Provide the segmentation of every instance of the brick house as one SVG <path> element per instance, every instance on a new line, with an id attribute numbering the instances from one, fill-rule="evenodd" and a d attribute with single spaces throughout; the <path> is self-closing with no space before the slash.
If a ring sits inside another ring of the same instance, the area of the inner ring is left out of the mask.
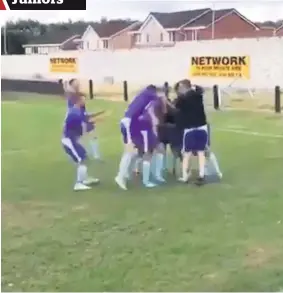
<path id="1" fill-rule="evenodd" d="M 231 38 L 240 38 L 259 37 L 268 33 L 262 30 L 254 23 L 241 14 L 235 9 L 212 10 L 210 9 L 202 9 L 198 10 L 184 11 L 169 13 L 150 13 L 144 22 L 138 27 L 129 33 L 134 36 L 134 46 L 137 47 L 160 46 L 170 46 L 177 42 L 182 41 Z"/>
<path id="2" fill-rule="evenodd" d="M 87 26 L 83 25 L 75 27 L 58 29 L 55 31 L 51 31 L 41 36 L 35 38 L 27 44 L 23 45 L 26 54 L 46 54 L 69 50 L 97 50 L 118 49 L 131 48 L 133 44 L 133 37 L 127 33 L 141 23 L 139 22 L 132 22 L 120 20 L 107 21 L 109 22 L 90 25 Z"/>
<path id="3" fill-rule="evenodd" d="M 260 32 L 259 30 L 258 34 L 261 37 L 271 37 L 276 36 L 276 23 L 275 23 L 271 21 L 267 21 L 263 23 L 254 23 L 260 28 Z"/>
<path id="4" fill-rule="evenodd" d="M 88 27 L 82 36 L 79 42 L 79 48 L 85 50 L 94 50 L 121 49 L 130 48 L 132 45 L 132 37 L 127 33 L 141 23 L 137 22 L 115 21 L 110 21 L 108 22 L 102 23 L 94 25 L 89 25 Z"/>
<path id="5" fill-rule="evenodd" d="M 278 27 L 275 31 L 275 35 L 281 37 L 283 37 L 283 23 L 282 25 Z"/>

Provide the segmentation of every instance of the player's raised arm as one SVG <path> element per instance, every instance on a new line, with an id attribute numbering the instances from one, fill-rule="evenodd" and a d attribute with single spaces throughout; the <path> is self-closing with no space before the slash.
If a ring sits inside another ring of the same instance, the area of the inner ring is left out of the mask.
<path id="1" fill-rule="evenodd" d="M 198 85 L 194 85 L 193 84 L 192 89 L 196 91 L 195 92 L 201 95 L 203 95 L 205 91 L 204 92 L 204 88 Z"/>

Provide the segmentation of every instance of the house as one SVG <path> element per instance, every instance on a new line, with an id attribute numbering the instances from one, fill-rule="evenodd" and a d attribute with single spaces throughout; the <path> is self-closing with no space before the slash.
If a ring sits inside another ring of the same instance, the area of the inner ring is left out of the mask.
<path id="1" fill-rule="evenodd" d="M 133 38 L 127 33 L 141 23 L 137 22 L 129 22 L 120 20 L 116 21 L 115 20 L 93 25 L 89 25 L 88 27 L 82 36 L 79 41 L 79 48 L 83 50 L 103 50 L 112 49 L 110 50 L 119 49 L 124 49 L 132 47 Z"/>
<path id="2" fill-rule="evenodd" d="M 283 23 L 282 25 L 278 27 L 275 31 L 275 35 L 281 37 L 283 37 Z"/>
<path id="3" fill-rule="evenodd" d="M 166 13 L 157 13 L 153 12 L 149 14 L 145 21 L 137 28 L 129 33 L 134 36 L 134 46 L 137 47 L 160 46 L 169 46 L 174 45 L 174 42 L 195 40 L 214 39 L 233 38 L 256 37 L 260 35 L 260 28 L 255 24 L 240 13 L 235 9 L 231 9 L 213 10 L 208 8 L 204 9 Z"/>
<path id="4" fill-rule="evenodd" d="M 111 21 L 107 21 L 100 23 L 96 23 L 87 26 L 83 25 L 74 26 L 70 28 L 64 27 L 60 29 L 53 30 L 41 36 L 35 38 L 27 44 L 23 45 L 25 49 L 25 54 L 45 54 L 54 53 L 59 51 L 72 50 L 100 50 L 115 49 L 132 48 L 133 38 L 127 33 L 141 23 L 138 22 L 119 20 L 113 20 Z"/>
<path id="5" fill-rule="evenodd" d="M 254 23 L 260 28 L 260 32 L 259 30 L 258 34 L 261 37 L 272 37 L 276 35 L 276 27 L 277 27 L 275 22 L 269 21 L 268 21 L 261 23 L 260 22 Z"/>
<path id="6" fill-rule="evenodd" d="M 25 54 L 46 54 L 53 53 L 64 50 L 76 50 L 78 45 L 77 41 L 78 41 L 85 30 L 85 26 L 82 26 L 75 29 L 62 28 L 55 31 L 50 31 L 41 36 L 36 37 L 27 44 L 23 45 L 25 50 Z"/>

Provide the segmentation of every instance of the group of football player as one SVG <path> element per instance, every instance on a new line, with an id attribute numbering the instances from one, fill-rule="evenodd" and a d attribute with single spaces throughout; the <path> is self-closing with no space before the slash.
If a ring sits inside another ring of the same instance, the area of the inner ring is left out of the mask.
<path id="1" fill-rule="evenodd" d="M 168 97 L 167 88 L 150 85 L 143 89 L 130 102 L 120 123 L 120 130 L 123 138 L 124 148 L 115 182 L 122 190 L 127 190 L 127 184 L 135 173 L 140 173 L 143 185 L 149 189 L 166 183 L 166 175 L 169 168 L 176 175 L 180 169 L 179 181 L 185 183 L 192 181 L 199 186 L 204 185 L 212 175 L 219 180 L 223 177 L 215 155 L 211 150 L 211 137 L 210 132 L 211 128 L 207 120 L 204 105 L 204 90 L 200 87 L 191 84 L 190 80 L 186 79 L 177 82 L 174 88 L 175 94 L 175 99 L 171 101 Z M 95 123 L 99 121 L 104 112 L 89 114 L 86 110 L 86 100 L 80 89 L 80 84 L 76 78 L 64 83 L 65 95 L 67 102 L 68 108 L 65 120 L 62 138 L 62 144 L 66 152 L 77 165 L 77 175 L 74 190 L 90 190 L 91 185 L 100 182 L 97 178 L 89 177 L 86 163 L 87 151 L 80 141 L 83 136 L 87 135 L 90 148 L 90 154 L 96 159 L 100 159 L 98 143 L 95 133 Z M 192 173 L 192 157 L 196 157 L 198 161 L 198 175 L 193 180 Z"/>

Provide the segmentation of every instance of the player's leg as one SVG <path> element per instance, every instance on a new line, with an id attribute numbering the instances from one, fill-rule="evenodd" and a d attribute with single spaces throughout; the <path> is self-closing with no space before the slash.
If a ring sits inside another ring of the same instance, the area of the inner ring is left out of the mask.
<path id="1" fill-rule="evenodd" d="M 172 154 L 172 174 L 176 176 L 178 172 L 176 171 L 181 169 L 182 157 L 182 152 L 183 136 L 182 138 L 183 133 L 178 129 L 176 127 L 172 127 L 171 132 L 170 138 L 169 138 L 171 154 Z"/>
<path id="2" fill-rule="evenodd" d="M 215 154 L 209 150 L 207 150 L 206 153 L 206 160 L 205 171 L 205 175 L 217 175 L 220 179 L 224 176 L 223 175 L 219 166 L 219 164 Z"/>
<path id="3" fill-rule="evenodd" d="M 208 138 L 208 134 L 206 129 L 198 129 L 193 131 L 193 138 L 195 143 L 194 146 L 194 151 L 198 152 L 197 153 L 198 158 L 199 176 L 196 182 L 197 185 L 202 185 L 204 182 L 205 176 L 205 172 L 206 158 L 205 153 L 207 145 Z"/>
<path id="4" fill-rule="evenodd" d="M 221 179 L 223 176 L 219 166 L 219 164 L 215 154 L 214 153 L 210 151 L 211 141 L 211 128 L 209 124 L 208 125 L 208 141 L 207 145 L 206 156 L 207 160 L 206 161 L 206 165 L 205 170 L 206 168 L 206 173 L 210 175 L 212 174 L 213 175 L 216 173 L 217 176 Z"/>
<path id="5" fill-rule="evenodd" d="M 156 184 L 151 181 L 150 178 L 152 167 L 151 168 L 152 164 L 153 153 L 157 144 L 157 136 L 152 136 L 153 132 L 150 126 L 146 127 L 141 128 L 139 139 L 136 140 L 136 144 L 139 149 L 143 151 L 142 172 L 142 181 L 145 187 L 151 188 L 156 186 Z"/>
<path id="6" fill-rule="evenodd" d="M 143 154 L 144 156 L 143 151 L 139 150 L 137 150 L 137 154 L 132 164 L 133 170 L 133 172 L 137 175 L 141 173 L 142 169 L 142 166 Z"/>
<path id="7" fill-rule="evenodd" d="M 157 152 L 158 152 L 163 155 L 161 156 L 161 154 L 158 160 L 161 160 L 161 157 L 162 157 L 162 168 L 163 172 L 166 171 L 167 171 L 169 163 L 170 163 L 168 159 L 167 152 L 167 145 L 169 144 L 168 137 L 167 124 L 162 124 L 158 126 L 158 141 L 160 142 L 160 146 L 158 146 L 158 148 Z M 156 161 L 156 157 L 155 159 Z"/>
<path id="8" fill-rule="evenodd" d="M 88 141 L 90 152 L 92 157 L 97 160 L 101 160 L 101 156 L 99 146 L 98 139 L 95 133 L 95 124 L 90 122 L 88 123 L 86 123 L 85 128 L 86 126 L 86 131 L 88 139 Z"/>
<path id="9" fill-rule="evenodd" d="M 74 187 L 74 191 L 87 190 L 91 188 L 87 185 L 99 183 L 99 179 L 89 177 L 88 174 L 88 169 L 86 164 L 87 154 L 86 156 L 86 151 L 82 145 L 78 142 L 69 138 L 63 138 L 62 140 L 62 144 L 65 151 L 72 159 L 77 165 L 77 175 L 76 182 Z"/>
<path id="10" fill-rule="evenodd" d="M 190 177 L 190 161 L 194 147 L 194 142 L 192 138 L 192 132 L 194 131 L 189 130 L 185 130 L 183 135 L 183 139 L 182 158 L 182 177 L 178 179 L 180 180 L 178 181 L 184 182 L 188 182 L 188 181 Z"/>
<path id="11" fill-rule="evenodd" d="M 163 176 L 164 168 L 165 147 L 166 146 L 162 143 L 158 143 L 153 153 L 152 160 L 152 173 L 155 179 L 160 182 L 166 182 L 166 181 Z"/>
<path id="12" fill-rule="evenodd" d="M 175 147 L 171 145 L 172 161 L 172 174 L 175 176 L 180 173 L 181 166 L 182 162 L 182 154 L 180 149 Z"/>
<path id="13" fill-rule="evenodd" d="M 122 119 L 121 124 L 121 132 L 124 144 L 124 151 L 122 155 L 120 160 L 118 173 L 116 177 L 115 178 L 116 183 L 124 190 L 127 190 L 127 178 L 129 177 L 130 171 L 131 162 L 135 155 L 135 149 L 132 141 L 131 126 L 131 121 L 127 119 Z"/>
<path id="14" fill-rule="evenodd" d="M 128 173 L 126 175 L 126 179 L 129 180 L 132 178 L 133 174 L 137 175 L 138 174 L 140 173 L 140 167 L 141 169 L 140 162 L 141 164 L 143 154 L 140 154 L 138 150 L 135 147 L 135 152 L 131 160 L 131 161 L 130 165 L 128 169 Z"/>

